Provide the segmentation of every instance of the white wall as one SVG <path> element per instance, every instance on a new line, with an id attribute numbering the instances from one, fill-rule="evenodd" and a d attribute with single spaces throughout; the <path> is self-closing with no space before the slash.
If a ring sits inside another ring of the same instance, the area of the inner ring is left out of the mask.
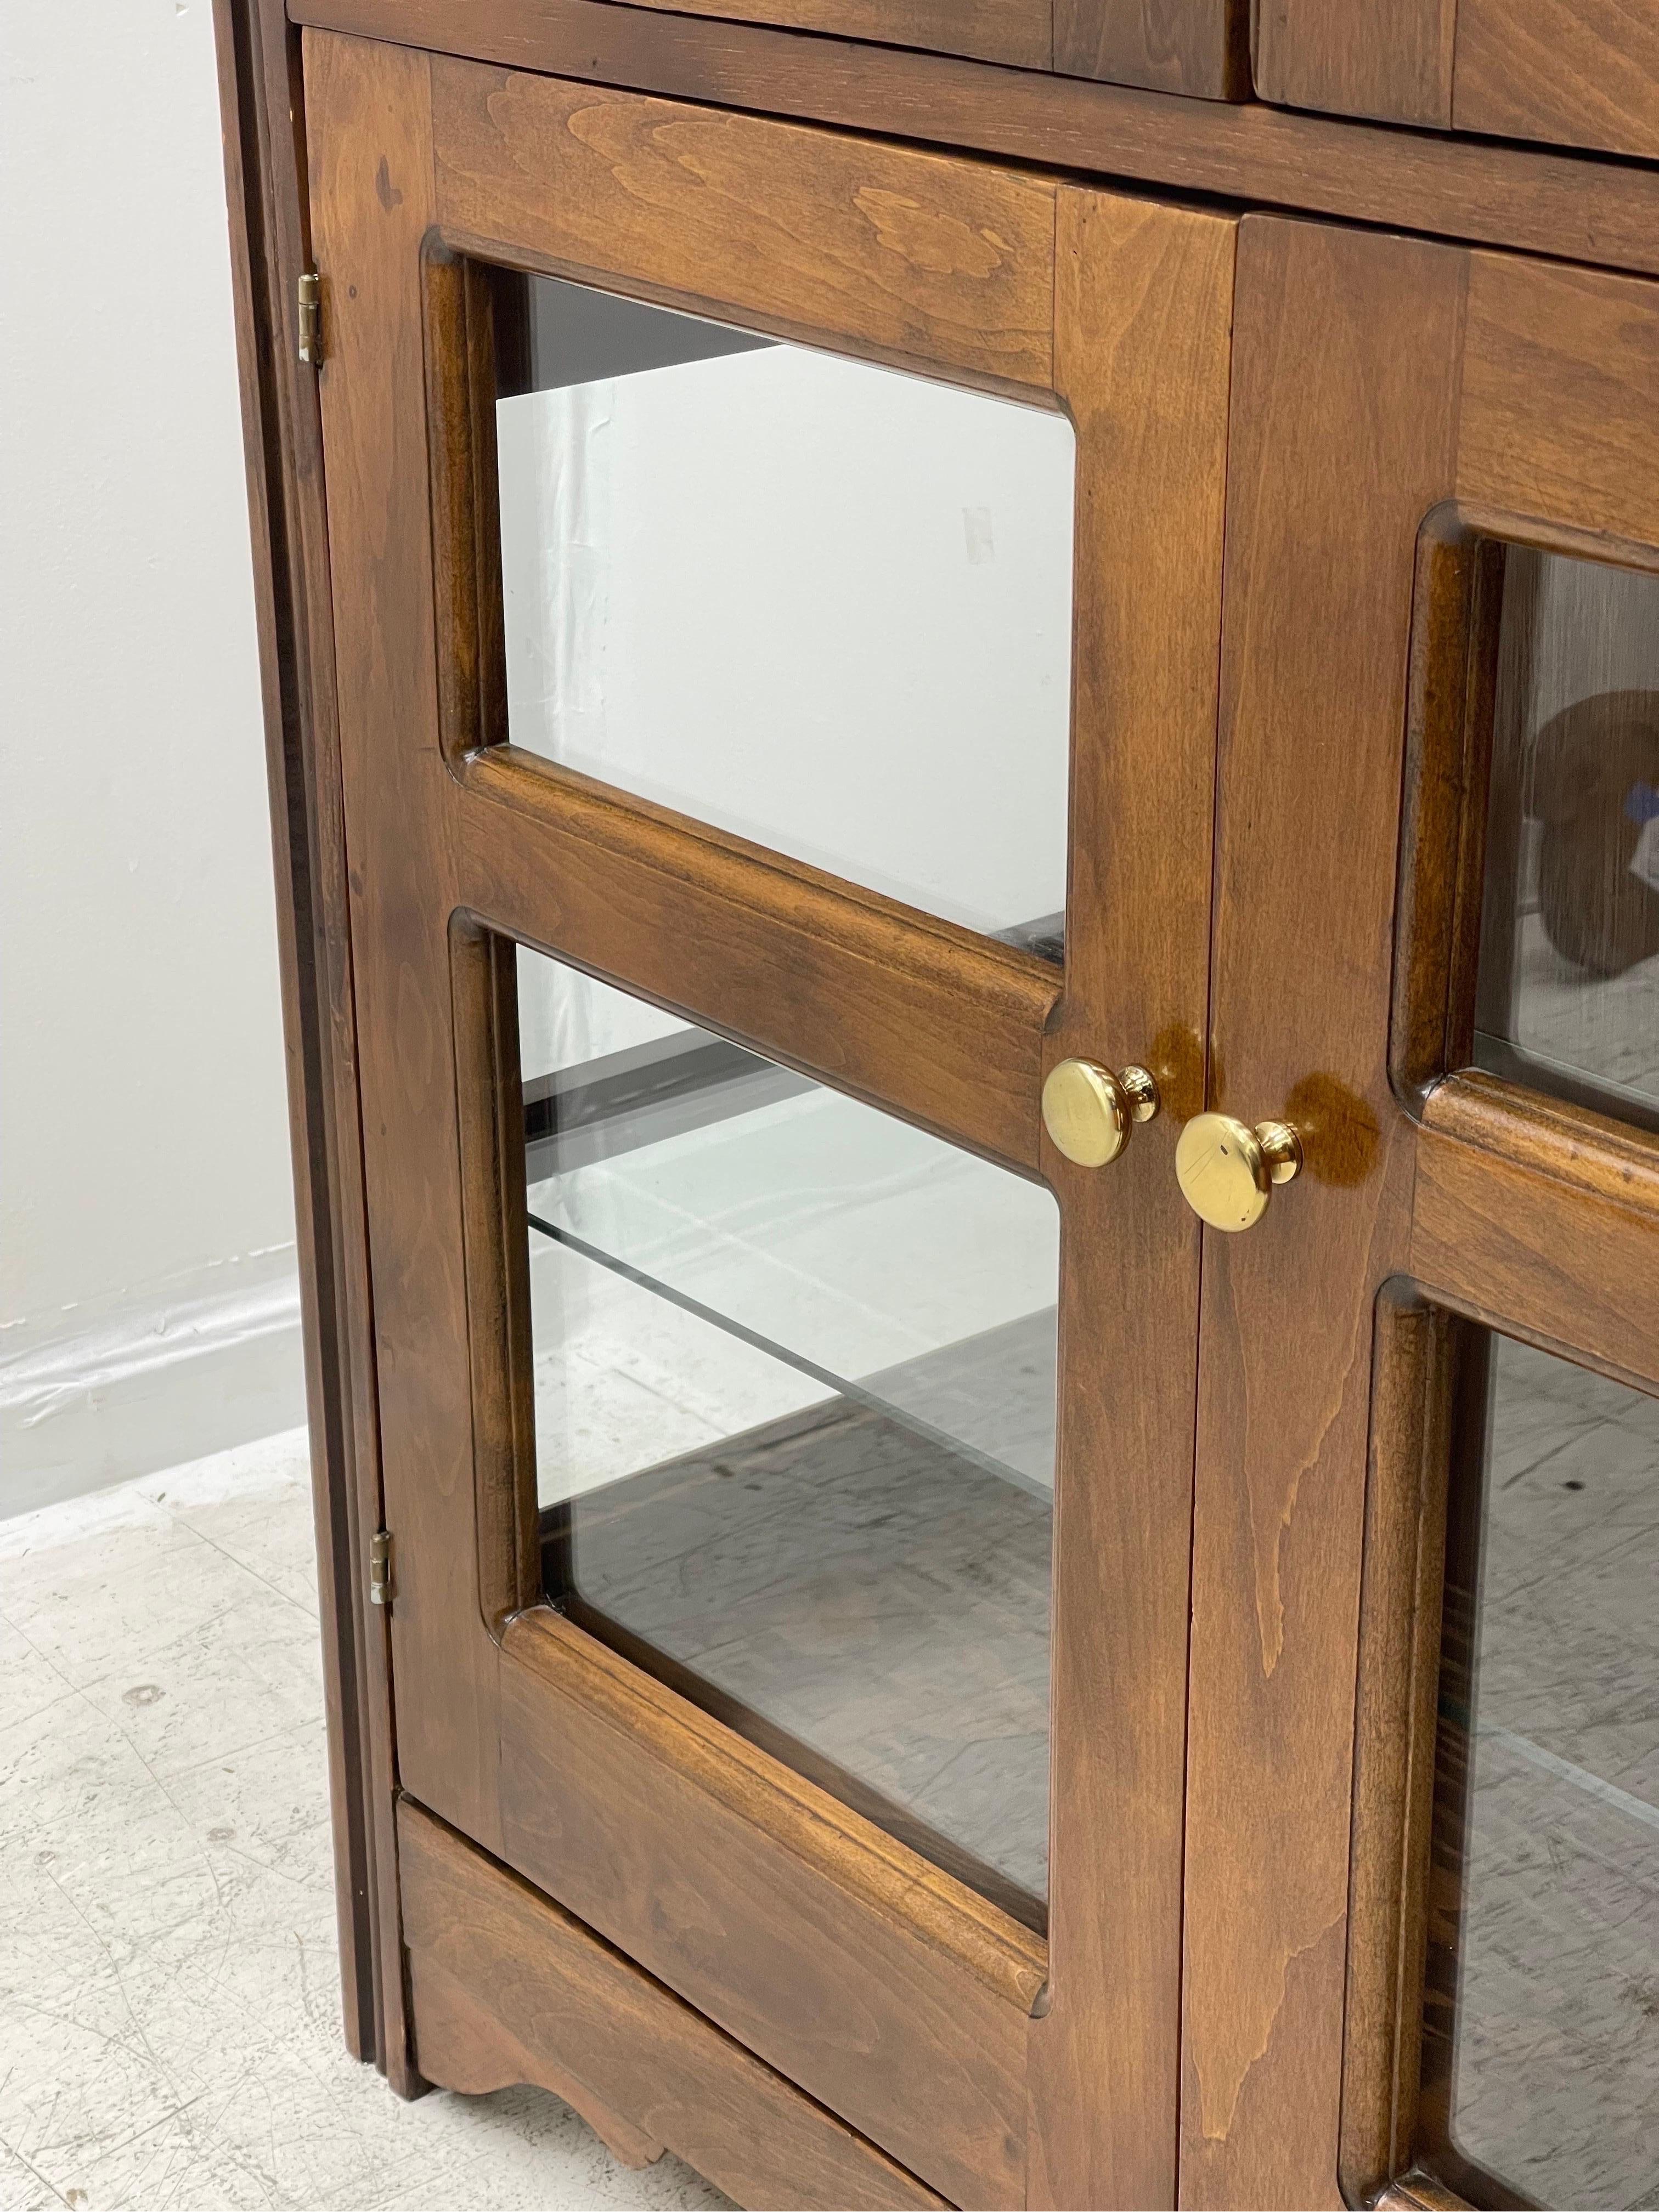
<path id="1" fill-rule="evenodd" d="M 0 190 L 7 213 L 0 345 L 0 664 L 4 670 L 0 842 L 0 1514 L 290 1425 L 303 1417 L 271 876 L 211 19 L 207 0 L 85 0 L 73 7 L 10 6 L 0 12 Z"/>

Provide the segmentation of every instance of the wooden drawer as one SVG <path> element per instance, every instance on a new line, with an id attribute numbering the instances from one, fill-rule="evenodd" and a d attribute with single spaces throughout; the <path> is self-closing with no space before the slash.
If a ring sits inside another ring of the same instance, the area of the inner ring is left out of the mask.
<path id="1" fill-rule="evenodd" d="M 657 0 L 648 8 L 592 9 L 588 0 L 474 0 L 464 11 L 470 52 L 501 52 L 517 65 L 529 65 L 544 40 L 569 31 L 591 39 L 592 17 L 622 16 L 605 27 L 627 41 L 630 20 L 643 49 L 653 44 L 652 15 L 662 14 L 774 27 L 1212 100 L 1245 100 L 1249 93 L 1249 58 L 1243 10 L 1236 0 Z M 457 13 L 453 0 L 397 0 L 397 36 L 438 50 L 452 44 Z M 325 11 L 305 0 L 289 9 L 294 19 L 374 36 L 386 34 L 383 0 L 330 0 Z M 812 78 L 822 52 L 803 40 L 793 59 L 805 78 Z"/>
<path id="2" fill-rule="evenodd" d="M 1631 0 L 1265 0 L 1255 26 L 1254 75 L 1261 98 L 1291 106 L 1654 158 L 1659 156 L 1659 13 Z"/>
<path id="3" fill-rule="evenodd" d="M 538 1892 L 405 1797 L 398 1809 L 399 1869 L 417 2063 L 433 2082 L 473 2094 L 527 2081 L 552 2091 L 581 2113 L 626 2165 L 644 2166 L 669 2148 L 742 2204 L 779 2208 L 939 2206 L 945 2201 Z"/>

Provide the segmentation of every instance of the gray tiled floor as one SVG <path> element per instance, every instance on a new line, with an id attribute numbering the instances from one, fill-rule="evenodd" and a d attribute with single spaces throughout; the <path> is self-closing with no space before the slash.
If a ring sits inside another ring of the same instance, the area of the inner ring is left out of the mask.
<path id="1" fill-rule="evenodd" d="M 298 1432 L 0 1525 L 0 2203 L 9 2212 L 233 2212 L 327 2207 L 343 2212 L 533 2212 L 562 2207 L 720 2207 L 726 2202 L 674 2160 L 628 2172 L 566 2106 L 532 2088 L 471 2100 L 441 2093 L 404 2106 L 341 2042 L 307 1455 Z"/>

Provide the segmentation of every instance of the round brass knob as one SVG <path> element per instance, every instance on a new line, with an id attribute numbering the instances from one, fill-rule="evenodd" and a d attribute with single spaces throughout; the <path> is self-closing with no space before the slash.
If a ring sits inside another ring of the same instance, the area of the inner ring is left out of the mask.
<path id="1" fill-rule="evenodd" d="M 1176 1143 L 1176 1176 L 1186 1201 L 1208 1226 L 1233 1233 L 1252 1227 L 1267 1211 L 1273 1186 L 1292 1181 L 1303 1165 L 1302 1146 L 1296 1131 L 1287 1123 L 1267 1120 L 1253 1128 L 1231 1115 L 1214 1112 L 1200 1115 L 1185 1125 Z"/>
<path id="2" fill-rule="evenodd" d="M 1115 1159 L 1126 1146 L 1135 1123 L 1155 1118 L 1161 1102 L 1156 1080 L 1146 1068 L 1129 1065 L 1118 1074 L 1092 1061 L 1070 1058 L 1055 1065 L 1046 1079 L 1041 1097 L 1044 1126 L 1056 1148 L 1073 1163 L 1089 1167 L 1102 1167 Z"/>

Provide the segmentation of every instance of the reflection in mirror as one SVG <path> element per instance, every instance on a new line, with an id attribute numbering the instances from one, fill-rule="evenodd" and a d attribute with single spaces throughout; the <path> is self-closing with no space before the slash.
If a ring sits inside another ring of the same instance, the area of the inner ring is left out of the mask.
<path id="1" fill-rule="evenodd" d="M 1046 1896 L 1050 1529 L 1054 1457 L 1057 1210 L 1048 1191 L 537 953 L 518 953 L 538 1471 L 547 1590 L 582 1626 L 1036 1927 Z"/>
<path id="2" fill-rule="evenodd" d="M 1074 437 L 1061 416 L 745 333 L 553 279 L 530 279 L 529 387 L 497 400 L 496 421 L 510 740 L 569 767 L 943 917 L 1055 954 L 1065 896 Z"/>
<path id="3" fill-rule="evenodd" d="M 1478 996 L 1476 1064 L 1492 1072 L 1650 1127 L 1659 1127 L 1659 577 L 1512 546 L 1505 556 Z"/>
<path id="4" fill-rule="evenodd" d="M 1444 2179 L 1475 2204 L 1646 2207 L 1659 2202 L 1659 1401 L 1539 1350 L 1474 1330 L 1449 1526 L 1424 2070 L 1425 2150 Z"/>

